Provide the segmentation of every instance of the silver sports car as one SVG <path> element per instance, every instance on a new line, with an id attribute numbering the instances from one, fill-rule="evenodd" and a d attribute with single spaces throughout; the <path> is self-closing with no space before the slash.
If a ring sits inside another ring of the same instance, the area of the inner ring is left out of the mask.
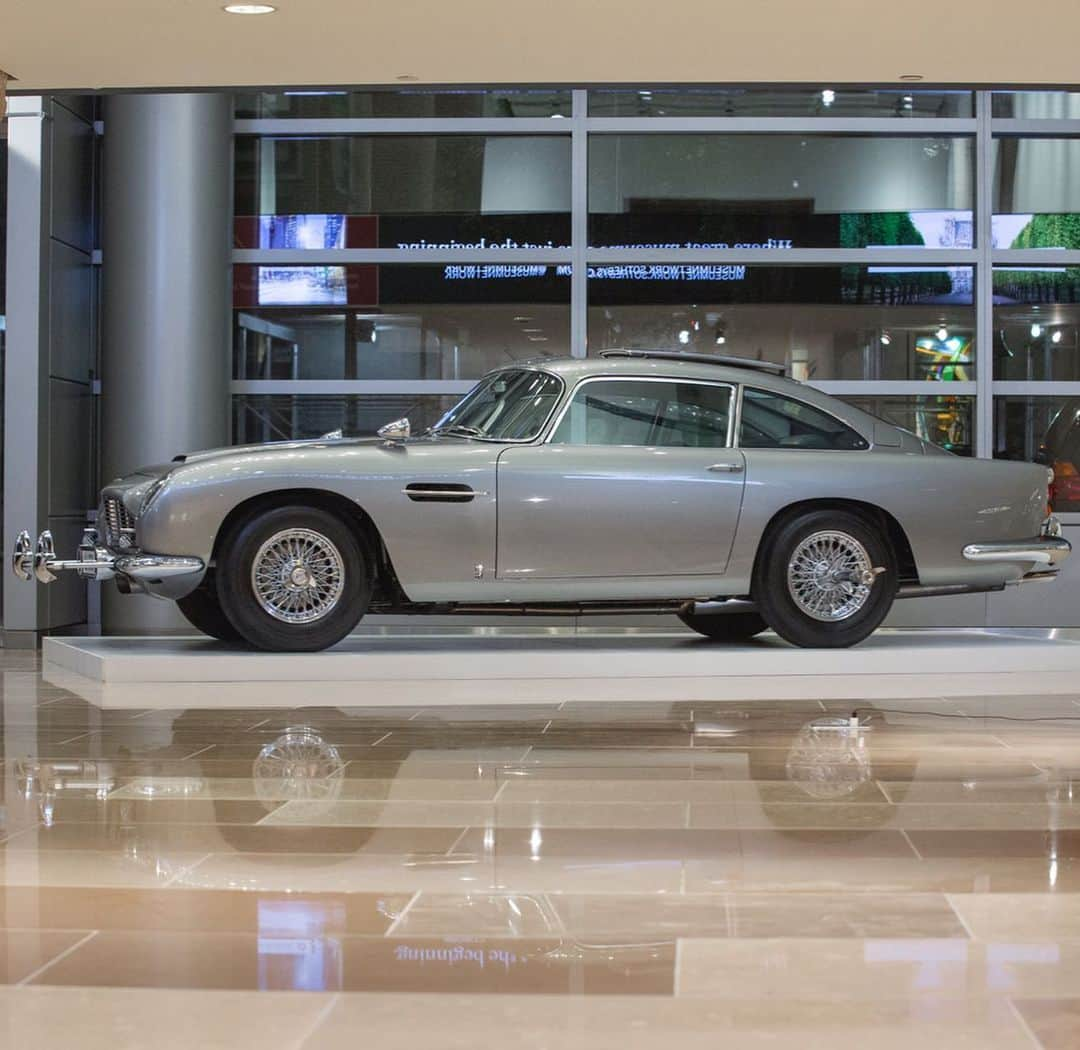
<path id="1" fill-rule="evenodd" d="M 1053 576 L 1070 550 L 1048 508 L 1049 471 L 1042 465 L 957 458 L 918 437 L 781 375 L 777 367 L 747 360 L 628 349 L 589 358 L 520 363 L 491 372 L 431 429 L 413 436 L 407 419 L 386 425 L 376 438 L 326 438 L 191 453 L 116 480 L 103 490 L 97 530 L 87 530 L 74 561 L 57 560 L 50 535 L 20 535 L 12 560 L 17 576 L 49 583 L 61 569 L 116 582 L 121 590 L 175 600 L 192 625 L 215 637 L 270 650 L 320 650 L 348 635 L 365 612 L 506 613 L 672 612 L 709 639 L 744 639 L 769 628 L 797 646 L 839 647 L 861 642 L 882 622 L 895 598 L 986 591 Z"/>

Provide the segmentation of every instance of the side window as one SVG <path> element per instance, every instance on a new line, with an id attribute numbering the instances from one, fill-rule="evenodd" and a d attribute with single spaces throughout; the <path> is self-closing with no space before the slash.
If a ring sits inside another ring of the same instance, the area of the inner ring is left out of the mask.
<path id="1" fill-rule="evenodd" d="M 743 397 L 739 442 L 743 448 L 800 448 L 824 450 L 855 450 L 869 448 L 868 443 L 857 433 L 841 421 L 825 412 L 806 403 L 771 392 L 746 388 Z"/>
<path id="2" fill-rule="evenodd" d="M 566 412 L 551 438 L 552 443 L 583 445 L 622 445 L 664 447 L 725 447 L 727 443 L 732 394 L 732 387 L 688 382 L 622 380 L 584 382 L 575 393 Z"/>

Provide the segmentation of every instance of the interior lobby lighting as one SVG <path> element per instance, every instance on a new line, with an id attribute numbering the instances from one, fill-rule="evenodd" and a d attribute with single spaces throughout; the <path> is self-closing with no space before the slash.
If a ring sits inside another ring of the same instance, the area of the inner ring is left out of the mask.
<path id="1" fill-rule="evenodd" d="M 880 343 L 884 346 L 889 346 L 891 343 L 891 335 L 887 332 L 882 332 L 880 336 Z"/>
<path id="2" fill-rule="evenodd" d="M 683 329 L 678 332 L 678 339 L 679 343 L 685 345 L 689 343 L 690 339 L 690 331 L 687 329 Z"/>
<path id="3" fill-rule="evenodd" d="M 1039 338 L 1043 333 L 1043 329 L 1041 325 L 1037 323 L 1032 323 L 1030 330 L 1031 338 L 1035 339 Z"/>
<path id="4" fill-rule="evenodd" d="M 835 102 L 836 94 L 833 89 L 824 89 L 821 93 L 822 104 L 827 107 L 832 105 Z"/>
<path id="5" fill-rule="evenodd" d="M 222 9 L 227 13 L 239 15 L 262 15 L 276 12 L 276 7 L 268 4 L 229 4 Z"/>
<path id="6" fill-rule="evenodd" d="M 723 334 L 717 334 L 715 341 L 717 345 L 724 345 L 726 342 L 726 336 Z"/>
<path id="7" fill-rule="evenodd" d="M 940 326 L 935 333 L 937 339 L 942 342 L 946 341 L 949 335 L 948 330 L 945 326 Z"/>
<path id="8" fill-rule="evenodd" d="M 1063 337 L 1061 330 L 1056 330 L 1051 334 L 1051 339 L 1052 343 L 1057 344 L 1061 342 Z"/>

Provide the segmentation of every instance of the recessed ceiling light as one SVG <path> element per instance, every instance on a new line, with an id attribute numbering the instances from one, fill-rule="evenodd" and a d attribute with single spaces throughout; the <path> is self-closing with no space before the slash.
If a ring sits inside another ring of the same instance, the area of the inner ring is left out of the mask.
<path id="1" fill-rule="evenodd" d="M 226 6 L 222 9 L 227 13 L 239 15 L 262 15 L 276 12 L 276 7 L 268 4 L 231 4 Z"/>
<path id="2" fill-rule="evenodd" d="M 909 73 L 899 75 L 899 79 L 902 81 L 915 82 L 923 80 L 924 76 L 921 74 Z"/>

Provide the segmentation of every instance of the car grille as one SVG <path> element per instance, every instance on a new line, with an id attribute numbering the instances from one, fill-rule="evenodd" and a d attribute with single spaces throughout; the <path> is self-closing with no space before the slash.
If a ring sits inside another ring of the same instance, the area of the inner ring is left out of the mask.
<path id="1" fill-rule="evenodd" d="M 127 548 L 133 546 L 135 541 L 135 521 L 120 499 L 112 498 L 106 498 L 103 505 L 103 513 L 105 533 L 105 545 L 109 548 Z"/>

